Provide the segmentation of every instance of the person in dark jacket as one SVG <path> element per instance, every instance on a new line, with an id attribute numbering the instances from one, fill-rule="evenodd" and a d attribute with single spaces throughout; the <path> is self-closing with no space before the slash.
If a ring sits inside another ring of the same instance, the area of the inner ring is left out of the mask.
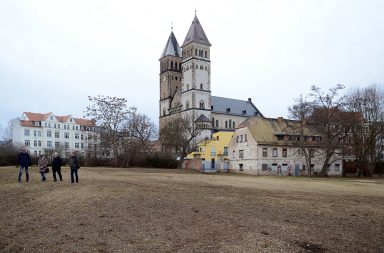
<path id="1" fill-rule="evenodd" d="M 21 181 L 23 170 L 24 168 L 26 175 L 26 182 L 29 182 L 29 177 L 28 168 L 30 161 L 30 157 L 28 153 L 29 152 L 26 152 L 25 148 L 22 148 L 22 149 L 19 155 L 18 154 L 19 169 L 20 167 L 19 172 L 18 181 L 19 183 L 23 182 Z"/>
<path id="2" fill-rule="evenodd" d="M 54 154 L 54 157 L 52 161 L 52 172 L 54 180 L 55 181 L 57 181 L 56 173 L 56 171 L 59 177 L 60 181 L 62 181 L 62 177 L 61 170 L 62 161 L 58 153 L 56 151 Z"/>
<path id="3" fill-rule="evenodd" d="M 71 155 L 69 159 L 69 163 L 71 174 L 71 183 L 74 183 L 74 177 L 75 175 L 76 183 L 78 183 L 78 169 L 80 168 L 79 163 L 79 161 L 76 156 L 75 153 L 71 153 Z"/>

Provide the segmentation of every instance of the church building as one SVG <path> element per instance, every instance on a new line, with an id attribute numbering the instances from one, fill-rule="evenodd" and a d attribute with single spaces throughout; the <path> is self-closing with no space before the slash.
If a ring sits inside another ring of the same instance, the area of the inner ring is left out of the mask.
<path id="1" fill-rule="evenodd" d="M 263 116 L 252 102 L 251 98 L 244 100 L 214 96 L 212 96 L 211 75 L 211 65 L 210 50 L 211 44 L 206 35 L 196 15 L 181 46 L 181 48 L 172 30 L 159 60 L 160 62 L 160 89 L 159 112 L 159 123 L 160 127 L 166 124 L 167 120 L 177 117 L 188 117 L 193 122 L 195 127 L 205 128 L 196 139 L 195 142 L 212 137 L 212 133 L 220 131 L 232 131 L 249 116 Z"/>

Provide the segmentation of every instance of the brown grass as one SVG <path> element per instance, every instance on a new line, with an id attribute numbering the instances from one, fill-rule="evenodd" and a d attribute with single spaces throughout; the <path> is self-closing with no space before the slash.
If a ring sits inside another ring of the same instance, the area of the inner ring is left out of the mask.
<path id="1" fill-rule="evenodd" d="M 68 167 L 63 169 L 64 182 L 53 182 L 52 173 L 48 174 L 48 182 L 41 182 L 36 168 L 32 168 L 30 183 L 17 183 L 17 168 L 3 167 L 0 172 L 0 252 L 278 252 L 384 252 L 384 179 L 359 180 L 347 179 L 318 179 L 283 177 L 263 177 L 228 174 L 205 175 L 197 173 L 175 170 L 80 168 L 80 184 L 70 184 Z"/>

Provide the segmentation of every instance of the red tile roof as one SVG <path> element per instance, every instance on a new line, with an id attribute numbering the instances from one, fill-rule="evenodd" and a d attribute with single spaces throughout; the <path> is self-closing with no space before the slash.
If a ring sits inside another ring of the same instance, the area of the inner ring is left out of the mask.
<path id="1" fill-rule="evenodd" d="M 31 121 L 21 120 L 20 123 L 22 126 L 33 127 L 41 127 L 39 126 L 35 126 L 33 122 L 34 121 Z"/>
<path id="2" fill-rule="evenodd" d="M 53 115 L 59 122 L 67 122 L 71 115 L 57 116 L 54 115 L 50 112 L 44 114 L 40 113 L 25 112 L 23 113 L 27 116 L 28 120 L 21 120 L 21 124 L 24 126 L 34 126 L 33 122 L 36 121 L 44 121 L 48 119 L 49 115 Z M 96 125 L 94 120 L 85 119 L 79 118 L 73 118 L 76 124 L 78 124 L 82 126 L 94 126 Z"/>
<path id="3" fill-rule="evenodd" d="M 42 121 L 48 119 L 48 117 L 51 113 L 51 112 L 43 114 L 39 113 L 25 112 L 25 114 L 30 121 Z"/>
<path id="4" fill-rule="evenodd" d="M 80 125 L 83 126 L 95 126 L 95 121 L 93 120 L 78 118 L 74 118 L 75 122 Z"/>

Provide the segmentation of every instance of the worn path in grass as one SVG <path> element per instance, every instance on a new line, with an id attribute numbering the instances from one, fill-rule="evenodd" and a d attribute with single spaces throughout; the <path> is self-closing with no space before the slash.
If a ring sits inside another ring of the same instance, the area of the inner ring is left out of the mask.
<path id="1" fill-rule="evenodd" d="M 284 177 L 263 177 L 228 174 L 207 175 L 176 170 L 80 168 L 80 184 L 70 184 L 68 167 L 63 169 L 64 182 L 53 182 L 51 172 L 47 182 L 40 182 L 36 167 L 31 169 L 31 183 L 16 183 L 17 168 L 3 167 L 0 171 L 0 252 L 278 252 L 384 252 L 384 179 L 343 179 L 337 178 L 319 179 Z"/>

